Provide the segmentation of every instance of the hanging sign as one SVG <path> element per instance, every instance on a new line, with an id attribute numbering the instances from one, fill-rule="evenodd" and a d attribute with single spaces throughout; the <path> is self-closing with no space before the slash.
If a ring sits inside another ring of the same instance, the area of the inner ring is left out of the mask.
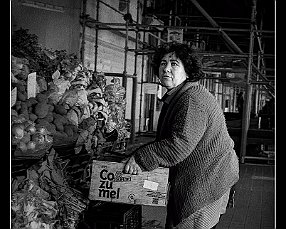
<path id="1" fill-rule="evenodd" d="M 231 72 L 227 72 L 226 75 L 227 78 L 231 78 L 231 79 L 235 78 L 235 73 Z"/>
<path id="2" fill-rule="evenodd" d="M 157 84 L 151 83 L 144 83 L 144 90 L 145 94 L 157 94 L 158 92 Z"/>
<path id="3" fill-rule="evenodd" d="M 178 29 L 168 28 L 168 36 L 167 41 L 170 42 L 174 41 L 179 43 L 183 43 L 183 29 Z"/>

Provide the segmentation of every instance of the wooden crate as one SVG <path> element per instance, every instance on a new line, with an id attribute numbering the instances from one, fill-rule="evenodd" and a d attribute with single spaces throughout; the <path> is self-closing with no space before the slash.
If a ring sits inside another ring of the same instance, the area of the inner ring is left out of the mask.
<path id="1" fill-rule="evenodd" d="M 141 174 L 135 175 L 127 174 L 123 173 L 124 163 L 102 161 L 94 160 L 92 166 L 91 183 L 89 193 L 89 200 L 96 200 L 114 202 L 132 204 L 159 206 L 166 206 L 168 197 L 168 182 L 169 168 L 159 168 L 150 172 L 146 171 L 139 173 Z"/>

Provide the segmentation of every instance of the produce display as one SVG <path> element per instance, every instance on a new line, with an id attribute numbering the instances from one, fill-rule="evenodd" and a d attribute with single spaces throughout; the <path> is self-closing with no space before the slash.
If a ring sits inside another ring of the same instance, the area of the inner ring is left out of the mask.
<path id="1" fill-rule="evenodd" d="M 114 78 L 113 83 L 106 86 L 104 92 L 104 97 L 107 102 L 109 106 L 110 112 L 110 114 L 107 119 L 106 126 L 106 131 L 110 133 L 111 132 L 112 132 L 115 128 L 118 133 L 118 139 L 121 140 L 125 139 L 130 137 L 130 133 L 127 131 L 126 126 L 128 125 L 124 117 L 125 115 L 125 109 L 126 105 L 125 96 L 125 89 L 120 84 L 120 82 L 118 78 Z"/>
<path id="2" fill-rule="evenodd" d="M 60 160 L 54 148 L 64 146 L 73 147 L 75 155 L 85 153 L 92 159 L 97 153 L 104 153 L 104 144 L 123 141 L 129 138 L 128 124 L 124 118 L 125 114 L 125 89 L 120 86 L 119 78 L 114 78 L 111 84 L 106 85 L 106 79 L 104 73 L 94 72 L 82 66 L 74 54 L 68 55 L 64 50 L 58 51 L 53 51 L 41 48 L 35 35 L 29 34 L 27 30 L 21 29 L 14 32 L 12 37 L 11 64 L 11 129 L 12 159 L 31 158 L 41 159 L 36 164 L 27 170 L 27 176 L 18 181 L 19 177 L 12 177 L 12 228 L 76 229 L 81 213 L 87 208 L 88 200 L 75 187 L 71 188 L 70 184 L 72 179 L 66 172 L 65 167 L 69 162 Z M 88 163 L 84 169 L 85 174 L 88 167 Z M 35 81 L 30 82 L 33 76 Z M 31 92 L 31 88 L 36 90 Z"/>
<path id="3" fill-rule="evenodd" d="M 12 228 L 27 228 L 68 229 L 76 228 L 76 227 L 79 222 L 81 213 L 87 208 L 88 203 L 88 199 L 84 198 L 79 192 L 69 187 L 67 182 L 68 178 L 64 173 L 61 165 L 61 161 L 55 157 L 55 151 L 52 149 L 46 160 L 44 160 L 38 167 L 34 166 L 27 170 L 27 178 L 21 181 L 14 180 L 12 188 Z"/>
<path id="4" fill-rule="evenodd" d="M 23 156 L 26 154 L 36 156 L 38 152 L 41 154 L 51 147 L 53 142 L 53 138 L 50 133 L 45 127 L 41 126 L 36 126 L 32 121 L 25 119 L 25 117 L 20 115 L 19 117 L 15 112 L 12 116 L 12 125 L 11 129 L 12 139 L 11 141 L 12 145 L 16 145 L 18 150 L 14 151 L 14 155 L 19 156 Z"/>
<path id="5" fill-rule="evenodd" d="M 68 73 L 61 74 L 58 70 L 53 73 L 50 83 L 45 82 L 45 79 L 41 78 L 41 84 L 37 84 L 38 94 L 34 97 L 27 98 L 27 82 L 19 77 L 18 74 L 23 74 L 20 70 L 23 66 L 18 67 L 14 65 L 15 70 L 13 76 L 15 80 L 12 82 L 12 86 L 17 88 L 17 100 L 11 110 L 11 115 L 24 117 L 25 119 L 34 123 L 35 128 L 45 128 L 53 137 L 53 145 L 75 143 L 75 150 L 77 154 L 85 144 L 85 150 L 89 151 L 96 148 L 98 141 L 97 135 L 99 131 L 103 133 L 100 135 L 108 134 L 115 130 L 119 141 L 123 139 L 129 138 L 129 133 L 127 130 L 127 123 L 124 118 L 125 106 L 125 89 L 119 85 L 119 79 L 114 78 L 112 84 L 104 85 L 103 74 L 96 74 L 85 68 L 80 63 L 72 70 L 70 68 Z M 91 123 L 91 119 L 93 124 L 89 125 L 90 129 L 83 126 L 87 123 Z M 24 74 L 30 74 L 26 70 Z M 95 78 L 99 76 L 98 80 Z"/>
<path id="6" fill-rule="evenodd" d="M 43 228 L 50 229 L 55 228 L 54 225 L 58 220 L 56 220 L 56 216 L 58 213 L 58 207 L 56 201 L 49 200 L 49 194 L 43 190 L 31 180 L 28 180 L 22 183 L 23 188 L 13 193 L 12 198 L 12 218 L 12 228 L 27 228 L 34 229 Z"/>

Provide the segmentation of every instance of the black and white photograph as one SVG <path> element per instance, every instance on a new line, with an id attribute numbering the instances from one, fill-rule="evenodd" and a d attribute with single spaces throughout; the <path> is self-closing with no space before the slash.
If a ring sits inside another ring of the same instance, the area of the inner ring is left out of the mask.
<path id="1" fill-rule="evenodd" d="M 276 61 L 276 0 L 10 0 L 10 44 L 9 48 L 10 64 L 10 126 L 10 177 L 9 229 L 277 229 L 277 201 L 282 205 L 283 194 L 277 198 L 276 115 L 277 102 Z"/>

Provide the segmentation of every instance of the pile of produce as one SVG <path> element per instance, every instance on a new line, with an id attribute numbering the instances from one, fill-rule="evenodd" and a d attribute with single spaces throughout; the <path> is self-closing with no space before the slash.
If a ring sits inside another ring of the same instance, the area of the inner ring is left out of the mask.
<path id="1" fill-rule="evenodd" d="M 18 150 L 14 151 L 14 155 L 19 156 L 31 155 L 36 156 L 38 152 L 40 155 L 46 153 L 44 152 L 51 147 L 53 142 L 53 138 L 50 133 L 45 127 L 39 126 L 36 127 L 34 123 L 27 119 L 23 116 L 16 113 L 12 114 L 12 125 L 11 130 L 12 136 L 11 143 L 16 146 Z"/>
<path id="2" fill-rule="evenodd" d="M 12 92 L 16 91 L 16 95 L 11 104 L 11 140 L 13 152 L 13 156 L 25 156 L 29 157 L 40 156 L 42 161 L 40 166 L 33 166 L 28 169 L 26 178 L 18 184 L 13 183 L 12 198 L 12 228 L 19 228 L 74 229 L 78 223 L 81 213 L 86 209 L 88 202 L 79 192 L 68 185 L 69 177 L 65 173 L 63 164 L 67 164 L 56 157 L 54 146 L 68 145 L 74 147 L 75 154 L 81 153 L 84 148 L 90 154 L 90 158 L 103 149 L 106 142 L 116 142 L 129 138 L 128 124 L 125 120 L 125 89 L 120 86 L 119 78 L 114 78 L 112 84 L 106 85 L 105 74 L 93 72 L 82 66 L 74 54 L 69 55 L 64 51 L 43 49 L 37 42 L 37 36 L 29 34 L 27 30 L 21 29 L 12 34 L 11 83 Z M 36 90 L 34 97 L 28 90 L 30 74 L 36 74 Z"/>
<path id="3" fill-rule="evenodd" d="M 69 187 L 66 176 L 63 171 L 61 160 L 58 159 L 54 150 L 52 149 L 46 160 L 41 163 L 40 166 L 32 166 L 27 172 L 27 178 L 13 186 L 12 195 L 12 228 L 39 228 L 62 229 L 72 229 L 76 227 L 80 220 L 81 215 L 88 205 L 88 199 L 84 198 L 79 192 Z"/>
<path id="4" fill-rule="evenodd" d="M 110 113 L 107 119 L 106 126 L 106 132 L 109 133 L 113 131 L 114 130 L 116 130 L 118 134 L 118 141 L 121 141 L 125 139 L 130 137 L 130 132 L 127 130 L 128 124 L 124 117 L 125 117 L 125 110 L 126 106 L 125 95 L 125 88 L 120 85 L 120 80 L 117 78 L 113 78 L 113 83 L 106 86 L 104 92 L 104 99 L 107 101 L 110 112 Z"/>
<path id="5" fill-rule="evenodd" d="M 15 31 L 14 31 L 11 37 L 11 44 L 12 66 L 12 73 L 13 71 L 13 59 L 16 57 L 17 63 L 21 63 L 26 65 L 22 67 L 27 71 L 32 72 L 37 72 L 37 76 L 38 75 L 45 79 L 48 83 L 52 80 L 51 76 L 57 69 L 68 77 L 80 62 L 75 54 L 67 54 L 66 50 L 53 50 L 43 47 L 39 44 L 37 35 L 29 33 L 29 30 L 21 28 Z"/>
<path id="6" fill-rule="evenodd" d="M 77 154 L 83 147 L 88 151 L 95 149 L 98 143 L 97 135 L 102 136 L 107 135 L 112 132 L 116 131 L 116 140 L 120 140 L 129 138 L 129 133 L 127 130 L 127 124 L 124 118 L 125 106 L 125 89 L 119 85 L 119 80 L 115 77 L 112 84 L 105 85 L 104 74 L 96 74 L 78 64 L 72 71 L 69 67 L 69 71 L 62 74 L 57 70 L 52 75 L 52 81 L 48 84 L 42 77 L 41 84 L 37 84 L 39 93 L 34 97 L 27 98 L 27 82 L 18 76 L 20 73 L 16 74 L 16 70 L 21 71 L 15 66 L 14 77 L 16 81 L 12 82 L 12 87 L 17 87 L 17 101 L 12 107 L 11 113 L 16 116 L 20 116 L 34 123 L 36 128 L 45 128 L 54 138 L 54 145 L 62 144 L 75 143 L 75 149 Z M 24 73 L 29 75 L 29 72 Z"/>
<path id="7" fill-rule="evenodd" d="M 64 138 L 68 138 L 72 140 L 77 138 L 77 126 L 73 125 L 66 117 L 67 110 L 65 110 L 63 106 L 55 104 L 50 100 L 47 91 L 38 93 L 36 97 L 32 97 L 28 99 L 26 97 L 20 98 L 18 95 L 18 100 L 12 108 L 11 111 L 12 118 L 15 117 L 21 117 L 21 118 L 29 121 L 29 123 L 33 123 L 33 126 L 37 129 L 45 129 L 49 133 L 58 141 Z M 15 120 L 12 120 L 12 124 L 15 122 Z M 16 88 L 17 86 L 20 84 L 16 84 Z M 26 93 L 26 89 L 24 92 Z"/>
<path id="8" fill-rule="evenodd" d="M 53 51 L 41 48 L 35 35 L 28 34 L 27 30 L 21 29 L 14 32 L 12 40 L 13 47 L 12 54 L 11 84 L 13 88 L 17 87 L 17 101 L 12 107 L 11 113 L 17 116 L 21 116 L 34 123 L 35 128 L 45 128 L 53 137 L 53 145 L 70 144 L 75 144 L 75 152 L 77 153 L 81 151 L 83 147 L 89 152 L 96 148 L 98 143 L 101 143 L 112 134 L 113 137 L 108 139 L 114 141 L 129 138 L 129 133 L 127 130 L 127 124 L 124 119 L 125 105 L 125 89 L 119 85 L 119 79 L 115 78 L 112 84 L 106 86 L 106 80 L 104 74 L 100 73 L 96 73 L 83 67 L 74 55 L 67 55 L 65 51 Z M 29 74 L 36 71 L 37 91 L 37 96 L 28 98 L 27 85 L 27 79 Z M 87 128 L 87 123 L 90 128 Z"/>
<path id="9" fill-rule="evenodd" d="M 11 216 L 11 220 L 12 228 L 19 229 L 25 228 L 36 229 L 41 228 L 52 229 L 56 228 L 54 226 L 58 221 L 56 217 L 58 213 L 58 206 L 56 202 L 49 199 L 50 195 L 42 189 L 31 180 L 26 180 L 20 185 L 23 187 L 13 193 L 11 206 L 12 208 Z"/>

